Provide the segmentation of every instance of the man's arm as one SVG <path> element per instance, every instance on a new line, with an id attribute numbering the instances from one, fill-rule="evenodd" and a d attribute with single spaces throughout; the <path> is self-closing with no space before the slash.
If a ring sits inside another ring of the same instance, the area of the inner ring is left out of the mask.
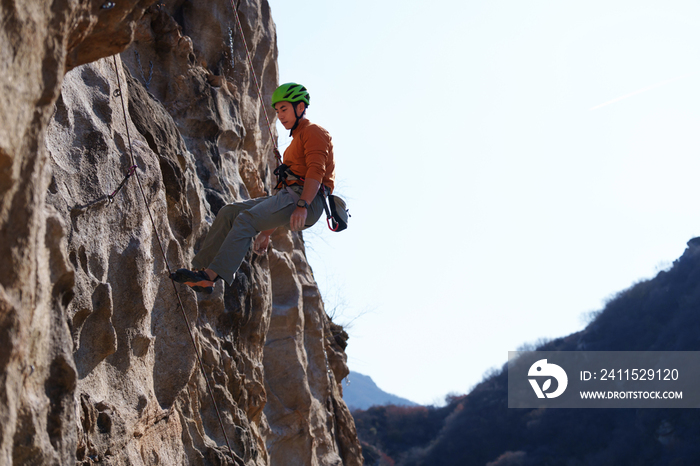
<path id="1" fill-rule="evenodd" d="M 319 181 L 313 179 L 307 178 L 304 183 L 304 187 L 300 198 L 310 204 L 316 196 L 321 185 Z M 300 231 L 304 228 L 308 212 L 306 208 L 296 207 L 290 219 L 290 227 L 292 231 Z"/>

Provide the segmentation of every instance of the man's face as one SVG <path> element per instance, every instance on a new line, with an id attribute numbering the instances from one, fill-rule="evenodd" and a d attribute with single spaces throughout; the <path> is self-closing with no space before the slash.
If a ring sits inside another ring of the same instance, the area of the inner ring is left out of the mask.
<path id="1" fill-rule="evenodd" d="M 276 113 L 278 118 L 284 127 L 289 130 L 293 127 L 296 121 L 296 118 L 294 106 L 289 102 L 284 101 L 282 102 L 278 102 L 275 106 Z M 303 112 L 305 104 L 303 102 L 298 104 L 298 113 Z"/>

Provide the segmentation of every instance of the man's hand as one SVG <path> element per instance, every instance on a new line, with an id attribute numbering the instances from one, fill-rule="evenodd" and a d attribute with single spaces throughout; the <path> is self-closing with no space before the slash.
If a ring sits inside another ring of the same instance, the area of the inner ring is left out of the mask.
<path id="1" fill-rule="evenodd" d="M 269 245 L 270 241 L 270 236 L 274 230 L 264 231 L 259 233 L 254 242 L 253 248 L 253 252 L 256 254 L 261 255 L 265 254 Z"/>
<path id="2" fill-rule="evenodd" d="M 311 204 L 315 198 L 320 188 L 321 184 L 319 181 L 313 179 L 307 178 L 304 183 L 304 186 L 300 198 L 306 201 L 307 205 Z M 305 229 L 308 212 L 306 208 L 296 207 L 296 208 L 291 217 L 290 222 L 290 227 L 292 231 L 300 231 Z"/>
<path id="3" fill-rule="evenodd" d="M 306 220 L 308 213 L 306 208 L 296 207 L 291 217 L 290 222 L 290 227 L 292 231 L 301 231 L 305 226 Z"/>

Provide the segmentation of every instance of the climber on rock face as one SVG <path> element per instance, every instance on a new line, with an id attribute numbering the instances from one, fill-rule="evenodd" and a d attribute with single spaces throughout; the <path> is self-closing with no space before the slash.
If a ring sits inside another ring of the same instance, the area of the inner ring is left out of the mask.
<path id="1" fill-rule="evenodd" d="M 212 293 L 215 280 L 221 278 L 231 285 L 235 274 L 253 242 L 254 253 L 261 254 L 267 250 L 271 235 L 276 228 L 288 224 L 292 231 L 299 231 L 314 225 L 324 211 L 324 196 L 334 191 L 335 167 L 331 137 L 325 129 L 309 121 L 305 115 L 311 97 L 305 87 L 296 83 L 287 83 L 278 87 L 272 95 L 272 105 L 282 125 L 289 130 L 293 139 L 284 153 L 283 163 L 274 171 L 278 178 L 276 194 L 226 205 L 218 213 L 200 250 L 193 259 L 193 270 L 179 269 L 171 275 L 172 280 L 186 284 L 199 292 Z"/>

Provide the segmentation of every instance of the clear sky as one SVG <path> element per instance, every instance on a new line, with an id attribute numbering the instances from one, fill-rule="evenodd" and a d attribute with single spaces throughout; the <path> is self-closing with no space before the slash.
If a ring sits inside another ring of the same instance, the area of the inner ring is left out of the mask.
<path id="1" fill-rule="evenodd" d="M 334 141 L 338 179 L 336 192 L 347 199 L 352 217 L 347 232 L 331 233 L 321 222 L 306 234 L 309 259 L 331 315 L 349 327 L 349 368 L 372 377 L 382 389 L 423 404 L 440 403 L 447 393 L 466 393 L 488 369 L 506 364 L 508 351 L 542 338 L 557 338 L 584 328 L 587 314 L 602 308 L 610 296 L 672 264 L 690 238 L 700 235 L 700 53 L 700 1 L 548 1 L 496 0 L 492 1 L 338 0 L 270 0 L 278 35 L 280 82 L 301 82 L 311 91 L 310 119 L 329 129 Z M 287 133 L 279 126 L 281 147 L 288 145 Z"/>

